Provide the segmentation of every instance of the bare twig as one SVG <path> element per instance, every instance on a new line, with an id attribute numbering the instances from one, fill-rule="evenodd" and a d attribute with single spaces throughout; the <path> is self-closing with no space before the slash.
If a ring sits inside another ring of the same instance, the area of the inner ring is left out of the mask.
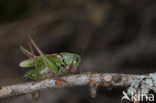
<path id="1" fill-rule="evenodd" d="M 62 76 L 60 80 L 52 79 L 54 78 L 44 80 L 39 82 L 32 82 L 21 84 L 14 85 L 2 87 L 0 90 L 0 98 L 5 97 L 15 96 L 18 95 L 27 93 L 31 93 L 36 91 L 41 90 L 48 88 L 55 88 L 71 86 L 93 86 L 94 84 L 98 84 L 98 86 L 106 86 L 104 87 L 117 86 L 126 87 L 130 84 L 136 81 L 136 80 L 140 75 L 123 74 L 111 73 L 92 73 L 88 72 L 86 73 L 79 74 L 73 75 L 71 75 L 63 77 Z M 59 81 L 63 79 L 65 81 Z"/>

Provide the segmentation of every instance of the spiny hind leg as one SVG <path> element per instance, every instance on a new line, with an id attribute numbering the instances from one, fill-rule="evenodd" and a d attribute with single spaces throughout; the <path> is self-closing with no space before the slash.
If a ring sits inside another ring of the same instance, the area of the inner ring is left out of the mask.
<path id="1" fill-rule="evenodd" d="M 54 78 L 54 73 L 51 72 L 47 74 L 41 77 L 40 76 L 40 80 L 49 79 L 50 78 Z"/>
<path id="2" fill-rule="evenodd" d="M 54 74 L 53 73 L 49 73 L 43 76 L 40 76 L 39 80 L 38 77 L 36 80 L 38 81 L 34 81 L 33 84 L 35 84 L 43 80 L 51 78 L 54 78 Z"/>
<path id="3" fill-rule="evenodd" d="M 21 46 L 20 48 L 23 53 L 24 54 L 30 58 L 32 58 L 33 57 L 32 53 L 28 51 L 28 50 Z"/>
<path id="4" fill-rule="evenodd" d="M 34 59 L 35 57 L 34 53 L 31 42 L 30 43 L 30 39 L 29 37 L 28 44 L 32 55 L 32 59 L 35 65 L 37 75 L 37 79 L 40 80 L 40 74 L 37 64 L 36 60 Z"/>

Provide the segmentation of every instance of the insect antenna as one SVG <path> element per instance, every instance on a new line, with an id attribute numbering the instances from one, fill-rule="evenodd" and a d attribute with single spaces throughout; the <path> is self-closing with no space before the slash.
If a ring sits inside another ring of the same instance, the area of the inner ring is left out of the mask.
<path id="1" fill-rule="evenodd" d="M 84 53 L 85 55 L 86 50 L 88 47 L 90 43 L 92 38 L 93 38 L 93 31 L 88 32 L 90 33 L 89 37 L 87 37 L 85 45 L 84 44 L 80 52 L 81 59 L 82 57 L 83 59 Z M 80 74 L 82 71 L 78 66 L 78 70 Z"/>
<path id="2" fill-rule="evenodd" d="M 86 41 L 85 45 L 83 45 L 83 46 L 80 53 L 81 57 L 83 57 L 84 53 L 85 55 L 86 50 L 88 47 L 91 41 L 92 37 L 93 37 L 93 32 L 91 31 L 88 33 L 92 33 L 92 34 L 90 34 Z"/>

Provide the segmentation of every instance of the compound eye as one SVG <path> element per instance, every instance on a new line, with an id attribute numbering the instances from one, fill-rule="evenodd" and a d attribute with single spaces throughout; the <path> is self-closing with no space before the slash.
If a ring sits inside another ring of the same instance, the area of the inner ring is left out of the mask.
<path id="1" fill-rule="evenodd" d="M 77 63 L 78 62 L 81 60 L 78 58 L 75 59 Z"/>

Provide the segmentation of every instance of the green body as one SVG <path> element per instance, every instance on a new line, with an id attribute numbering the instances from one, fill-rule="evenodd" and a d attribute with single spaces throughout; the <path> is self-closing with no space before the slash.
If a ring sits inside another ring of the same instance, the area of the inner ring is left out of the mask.
<path id="1" fill-rule="evenodd" d="M 36 80 L 38 78 L 37 75 L 34 62 L 33 59 L 36 61 L 37 66 L 39 70 L 39 77 L 42 78 L 50 76 L 48 75 L 53 76 L 60 76 L 72 73 L 74 73 L 78 72 L 78 68 L 81 61 L 81 57 L 79 55 L 70 53 L 64 53 L 54 54 L 50 54 L 44 55 L 41 51 L 40 55 L 42 56 L 38 56 L 32 59 L 28 59 L 23 61 L 20 63 L 20 67 L 25 67 L 32 68 L 32 70 L 29 70 L 29 71 L 25 73 L 24 77 L 28 78 L 29 79 Z"/>

